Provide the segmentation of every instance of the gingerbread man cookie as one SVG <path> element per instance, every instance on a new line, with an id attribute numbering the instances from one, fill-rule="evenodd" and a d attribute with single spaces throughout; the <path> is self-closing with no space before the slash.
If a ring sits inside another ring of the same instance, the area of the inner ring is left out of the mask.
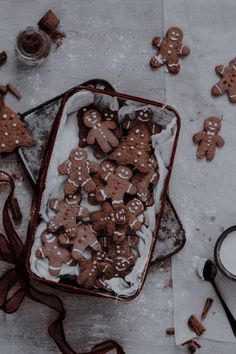
<path id="1" fill-rule="evenodd" d="M 156 124 L 152 121 L 153 113 L 151 109 L 149 108 L 147 109 L 141 109 L 135 112 L 135 116 L 132 120 L 128 117 L 126 117 L 123 121 L 123 127 L 128 130 L 137 126 L 137 125 L 144 124 L 145 124 L 145 126 L 148 130 L 150 135 L 153 135 L 161 132 L 162 128 L 160 125 Z"/>
<path id="2" fill-rule="evenodd" d="M 49 268 L 49 273 L 54 276 L 56 276 L 60 274 L 62 264 L 68 265 L 72 265 L 73 261 L 73 260 L 70 253 L 67 249 L 60 246 L 58 242 L 57 236 L 53 234 L 46 230 L 45 229 L 41 235 L 42 246 L 37 249 L 36 253 L 36 257 L 40 259 L 48 258 Z"/>
<path id="3" fill-rule="evenodd" d="M 111 277 L 113 273 L 113 269 L 111 265 L 110 265 L 106 262 L 98 262 L 97 260 L 91 259 L 82 259 L 79 264 L 80 268 L 80 272 L 78 277 L 77 278 L 77 284 L 82 285 L 86 288 L 90 288 L 94 285 L 96 280 L 98 277 L 102 277 L 105 272 L 108 276 L 110 275 Z"/>
<path id="4" fill-rule="evenodd" d="M 197 152 L 197 157 L 200 159 L 204 159 L 202 158 L 206 157 L 206 159 L 210 161 L 214 159 L 216 147 L 223 147 L 224 145 L 224 140 L 218 133 L 220 130 L 221 126 L 221 122 L 219 118 L 215 117 L 210 117 L 205 120 L 204 125 L 204 130 L 206 131 L 200 132 L 198 133 L 193 136 L 193 142 L 200 145 L 199 146 Z"/>
<path id="5" fill-rule="evenodd" d="M 123 138 L 123 139 L 110 155 L 109 157 L 111 160 L 115 160 L 118 164 L 127 165 L 132 165 L 136 168 L 143 173 L 147 173 L 149 170 L 148 164 L 149 156 L 148 152 L 151 150 L 150 144 L 151 140 L 150 135 L 147 129 L 144 125 L 138 125 L 130 130 L 129 134 Z"/>
<path id="6" fill-rule="evenodd" d="M 101 211 L 97 211 L 90 213 L 90 218 L 92 222 L 92 226 L 95 231 L 103 230 L 105 229 L 106 230 L 108 235 L 112 235 L 115 231 L 116 227 L 116 225 L 123 225 L 127 224 L 129 220 L 128 218 L 128 214 L 126 209 L 124 206 L 112 207 L 109 203 L 105 202 L 102 205 L 102 209 Z"/>
<path id="7" fill-rule="evenodd" d="M 103 261 L 108 264 L 109 271 L 105 270 L 102 278 L 103 282 L 110 279 L 114 277 L 118 277 L 123 278 L 130 273 L 132 269 L 135 264 L 137 258 L 133 252 L 131 247 L 137 247 L 139 243 L 139 236 L 127 236 L 122 242 L 118 244 L 114 244 L 111 238 L 105 237 L 101 239 L 101 242 L 104 247 L 108 248 L 108 252 L 107 256 Z M 95 283 L 99 287 L 99 281 Z M 110 267 L 114 268 L 112 273 Z"/>
<path id="8" fill-rule="evenodd" d="M 181 29 L 177 27 L 172 27 L 168 29 L 165 38 L 157 37 L 153 38 L 152 43 L 154 47 L 158 49 L 159 54 L 151 58 L 150 62 L 150 66 L 154 68 L 158 68 L 165 64 L 166 64 L 168 69 L 170 73 L 177 74 L 180 70 L 179 57 L 183 57 L 190 54 L 190 48 L 182 44 L 183 37 L 183 33 Z"/>
<path id="9" fill-rule="evenodd" d="M 218 75 L 222 77 L 222 78 L 217 84 L 212 87 L 211 92 L 213 96 L 221 96 L 225 91 L 228 95 L 229 101 L 232 103 L 236 103 L 236 58 L 235 58 L 229 62 L 229 66 L 227 66 L 219 65 L 215 67 L 215 71 Z"/>
<path id="10" fill-rule="evenodd" d="M 87 137 L 89 130 L 89 128 L 84 124 L 83 119 L 85 113 L 90 110 L 94 110 L 96 109 L 95 105 L 91 104 L 91 105 L 86 106 L 78 110 L 77 116 L 78 120 L 79 134 L 79 147 L 83 148 L 87 146 Z"/>
<path id="11" fill-rule="evenodd" d="M 49 231 L 54 232 L 63 227 L 65 231 L 69 237 L 76 237 L 76 230 L 75 225 L 78 217 L 82 217 L 81 218 L 89 216 L 89 211 L 85 208 L 80 207 L 81 198 L 81 194 L 71 196 L 65 197 L 64 200 L 53 199 L 49 201 L 49 208 L 56 212 L 56 215 L 48 222 L 47 227 Z"/>
<path id="12" fill-rule="evenodd" d="M 58 168 L 58 172 L 63 175 L 68 175 L 68 178 L 65 184 L 64 189 L 66 195 L 72 195 L 76 193 L 79 188 L 83 189 L 87 192 L 93 192 L 96 188 L 96 186 L 90 175 L 90 174 L 98 171 L 99 167 L 98 163 L 92 162 L 87 160 L 87 151 L 81 148 L 77 148 L 70 151 L 69 159 L 61 164 Z"/>
<path id="13" fill-rule="evenodd" d="M 11 152 L 20 146 L 29 147 L 35 145 L 35 141 L 26 130 L 26 125 L 20 120 L 20 116 L 8 107 L 6 107 L 2 96 L 0 94 L 0 153 L 8 152 L 7 153 Z"/>
<path id="14" fill-rule="evenodd" d="M 145 221 L 144 211 L 144 207 L 142 203 L 139 199 L 135 198 L 134 198 L 127 203 L 125 207 L 127 215 L 128 222 L 127 223 L 118 225 L 115 230 L 113 236 L 113 240 L 115 243 L 119 243 L 123 241 L 125 238 L 127 234 L 127 230 L 136 231 L 134 232 L 141 230 L 142 225 Z"/>
<path id="15" fill-rule="evenodd" d="M 96 190 L 98 190 L 102 188 L 106 185 L 104 181 L 100 178 L 100 173 L 102 173 L 102 171 L 106 173 L 107 171 L 107 173 L 111 172 L 111 173 L 115 172 L 116 166 L 114 162 L 109 160 L 105 160 L 100 164 L 99 169 L 99 171 L 93 175 L 91 176 L 96 185 Z M 92 192 L 88 194 L 88 200 L 91 205 L 96 205 L 100 203 L 95 199 L 95 192 Z"/>
<path id="16" fill-rule="evenodd" d="M 100 244 L 97 239 L 97 232 L 93 230 L 91 224 L 87 223 L 81 223 L 75 226 L 76 230 L 76 237 L 72 238 L 68 237 L 69 236 L 65 234 L 58 237 L 59 243 L 64 246 L 68 246 L 68 245 L 72 246 L 72 252 L 71 254 L 73 259 L 78 260 L 82 259 L 84 257 L 84 253 L 88 247 L 96 251 L 98 251 L 102 248 Z"/>
<path id="17" fill-rule="evenodd" d="M 95 197 L 97 201 L 101 202 L 107 199 L 111 198 L 112 204 L 123 204 L 123 201 L 125 193 L 133 195 L 135 194 L 137 190 L 135 186 L 130 182 L 133 174 L 131 169 L 125 166 L 118 166 L 115 171 L 115 173 L 101 171 L 100 175 L 101 179 L 102 179 L 106 182 L 106 186 L 97 191 Z"/>
<path id="18" fill-rule="evenodd" d="M 116 137 L 112 132 L 111 130 L 114 130 L 117 126 L 115 122 L 113 121 L 102 121 L 101 115 L 98 111 L 94 110 L 88 110 L 84 115 L 84 116 L 83 120 L 85 125 L 89 128 L 90 128 L 89 132 L 87 136 L 87 142 L 90 146 L 92 143 L 93 145 L 96 140 L 98 144 L 102 150 L 102 151 L 106 153 L 111 151 L 113 146 L 114 147 L 119 144 L 119 140 Z"/>
<path id="19" fill-rule="evenodd" d="M 149 188 L 151 184 L 153 186 L 157 184 L 159 177 L 158 173 L 156 171 L 158 167 L 158 164 L 156 159 L 154 155 L 151 155 L 148 161 L 149 172 L 146 174 L 140 173 L 139 171 L 135 172 L 132 178 L 132 183 L 136 186 L 137 190 L 137 195 L 139 199 L 143 202 L 147 202 L 149 206 L 149 201 L 151 202 L 150 197 L 151 199 L 151 194 Z"/>

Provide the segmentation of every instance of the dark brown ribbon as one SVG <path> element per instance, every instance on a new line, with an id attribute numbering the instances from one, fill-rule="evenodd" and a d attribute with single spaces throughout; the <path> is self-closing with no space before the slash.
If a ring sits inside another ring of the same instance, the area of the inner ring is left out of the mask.
<path id="1" fill-rule="evenodd" d="M 64 354 L 74 354 L 78 353 L 71 348 L 66 339 L 63 327 L 63 321 L 65 318 L 66 312 L 61 299 L 57 296 L 45 293 L 37 289 L 31 284 L 26 268 L 26 263 L 27 241 L 24 245 L 15 230 L 8 212 L 10 202 L 13 196 L 15 186 L 12 177 L 4 172 L 0 171 L 0 183 L 7 183 L 10 187 L 10 192 L 6 200 L 3 210 L 3 223 L 6 234 L 6 237 L 0 233 L 0 260 L 8 263 L 14 265 L 14 267 L 8 270 L 0 279 L 0 309 L 9 314 L 18 310 L 25 296 L 36 302 L 40 303 L 49 307 L 58 313 L 57 319 L 52 323 L 50 325 L 48 329 L 50 335 L 60 350 Z M 91 353 L 96 354 L 108 354 L 112 350 L 116 350 L 115 354 L 125 354 L 122 348 L 114 341 L 106 341 L 94 347 L 91 352 L 82 354 L 87 354 Z M 17 284 L 19 285 L 18 289 L 9 298 L 8 295 L 10 290 Z"/>

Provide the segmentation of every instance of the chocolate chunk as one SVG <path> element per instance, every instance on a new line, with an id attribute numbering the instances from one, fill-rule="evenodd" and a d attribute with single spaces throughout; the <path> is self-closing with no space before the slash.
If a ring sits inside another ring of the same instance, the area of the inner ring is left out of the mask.
<path id="1" fill-rule="evenodd" d="M 40 20 L 38 23 L 39 28 L 46 32 L 46 33 L 50 34 L 56 31 L 57 28 L 60 22 L 60 20 L 51 9 L 40 19 Z"/>
<path id="2" fill-rule="evenodd" d="M 4 51 L 0 53 L 0 65 L 4 64 L 7 60 L 7 55 L 5 51 Z"/>

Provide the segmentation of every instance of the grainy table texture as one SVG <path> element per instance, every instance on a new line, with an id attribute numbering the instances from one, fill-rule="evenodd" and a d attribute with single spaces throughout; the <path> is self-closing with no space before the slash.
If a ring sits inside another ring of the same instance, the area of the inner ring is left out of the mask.
<path id="1" fill-rule="evenodd" d="M 79 83 L 92 78 L 102 78 L 108 80 L 119 91 L 154 99 L 165 101 L 165 90 L 164 69 L 154 73 L 149 67 L 149 59 L 154 53 L 150 43 L 154 35 L 162 35 L 164 25 L 162 0 L 70 0 L 65 1 L 45 0 L 38 1 L 28 0 L 0 0 L 0 51 L 6 50 L 9 56 L 8 62 L 0 68 L 0 83 L 5 84 L 10 82 L 18 87 L 24 97 L 20 101 L 8 96 L 7 103 L 17 111 L 23 112 Z M 150 271 L 143 290 L 136 300 L 126 303 L 60 293 L 55 290 L 49 290 L 63 299 L 67 312 L 65 327 L 67 337 L 72 346 L 78 350 L 88 350 L 96 343 L 111 338 L 120 342 L 127 354 L 171 354 L 187 352 L 181 347 L 176 347 L 172 336 L 165 336 L 165 328 L 173 325 L 173 306 L 170 265 L 168 262 L 158 267 L 154 266 Z M 26 299 L 18 312 L 12 315 L 0 314 L 0 353 L 9 354 L 43 354 L 59 353 L 57 349 L 47 333 L 47 328 L 55 317 L 54 312 Z M 62 29 L 68 34 L 61 48 L 51 55 L 50 60 L 42 67 L 25 69 L 15 61 L 13 46 L 17 32 L 29 25 L 34 25 L 50 7 L 61 17 Z M 6 159 L 0 159 L 0 168 L 13 174 L 16 182 L 16 191 L 23 213 L 23 222 L 18 228 L 19 234 L 25 238 L 32 192 L 31 188 L 14 153 Z M 233 347 L 212 342 L 205 341 L 202 353 L 231 353 Z M 0 198 L 0 212 L 4 200 Z M 0 232 L 4 231 L 0 221 Z M 2 264 L 1 270 L 7 269 Z"/>

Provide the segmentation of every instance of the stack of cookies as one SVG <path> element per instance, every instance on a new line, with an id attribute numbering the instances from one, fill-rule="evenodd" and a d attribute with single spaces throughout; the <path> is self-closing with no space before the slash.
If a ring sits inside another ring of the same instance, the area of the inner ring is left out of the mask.
<path id="1" fill-rule="evenodd" d="M 124 278 L 132 271 L 138 256 L 139 232 L 145 222 L 145 210 L 154 203 L 152 192 L 159 179 L 158 164 L 151 143 L 151 135 L 161 133 L 161 127 L 153 122 L 153 113 L 150 108 L 138 109 L 131 116 L 127 116 L 119 125 L 118 120 L 118 112 L 107 108 L 100 112 L 93 104 L 80 109 L 78 113 L 79 138 L 77 147 L 70 152 L 67 160 L 58 166 L 58 173 L 65 176 L 63 200 L 54 199 L 48 200 L 48 206 L 55 214 L 50 220 L 41 235 L 41 245 L 36 252 L 36 257 L 48 260 L 48 268 L 50 275 L 59 276 L 63 265 L 72 266 L 78 266 L 77 282 L 80 286 L 109 289 L 107 281 L 113 278 Z M 88 158 L 88 150 L 90 153 L 92 148 L 94 160 Z M 82 206 L 86 199 L 86 208 Z M 90 211 L 95 207 L 96 211 Z"/>

